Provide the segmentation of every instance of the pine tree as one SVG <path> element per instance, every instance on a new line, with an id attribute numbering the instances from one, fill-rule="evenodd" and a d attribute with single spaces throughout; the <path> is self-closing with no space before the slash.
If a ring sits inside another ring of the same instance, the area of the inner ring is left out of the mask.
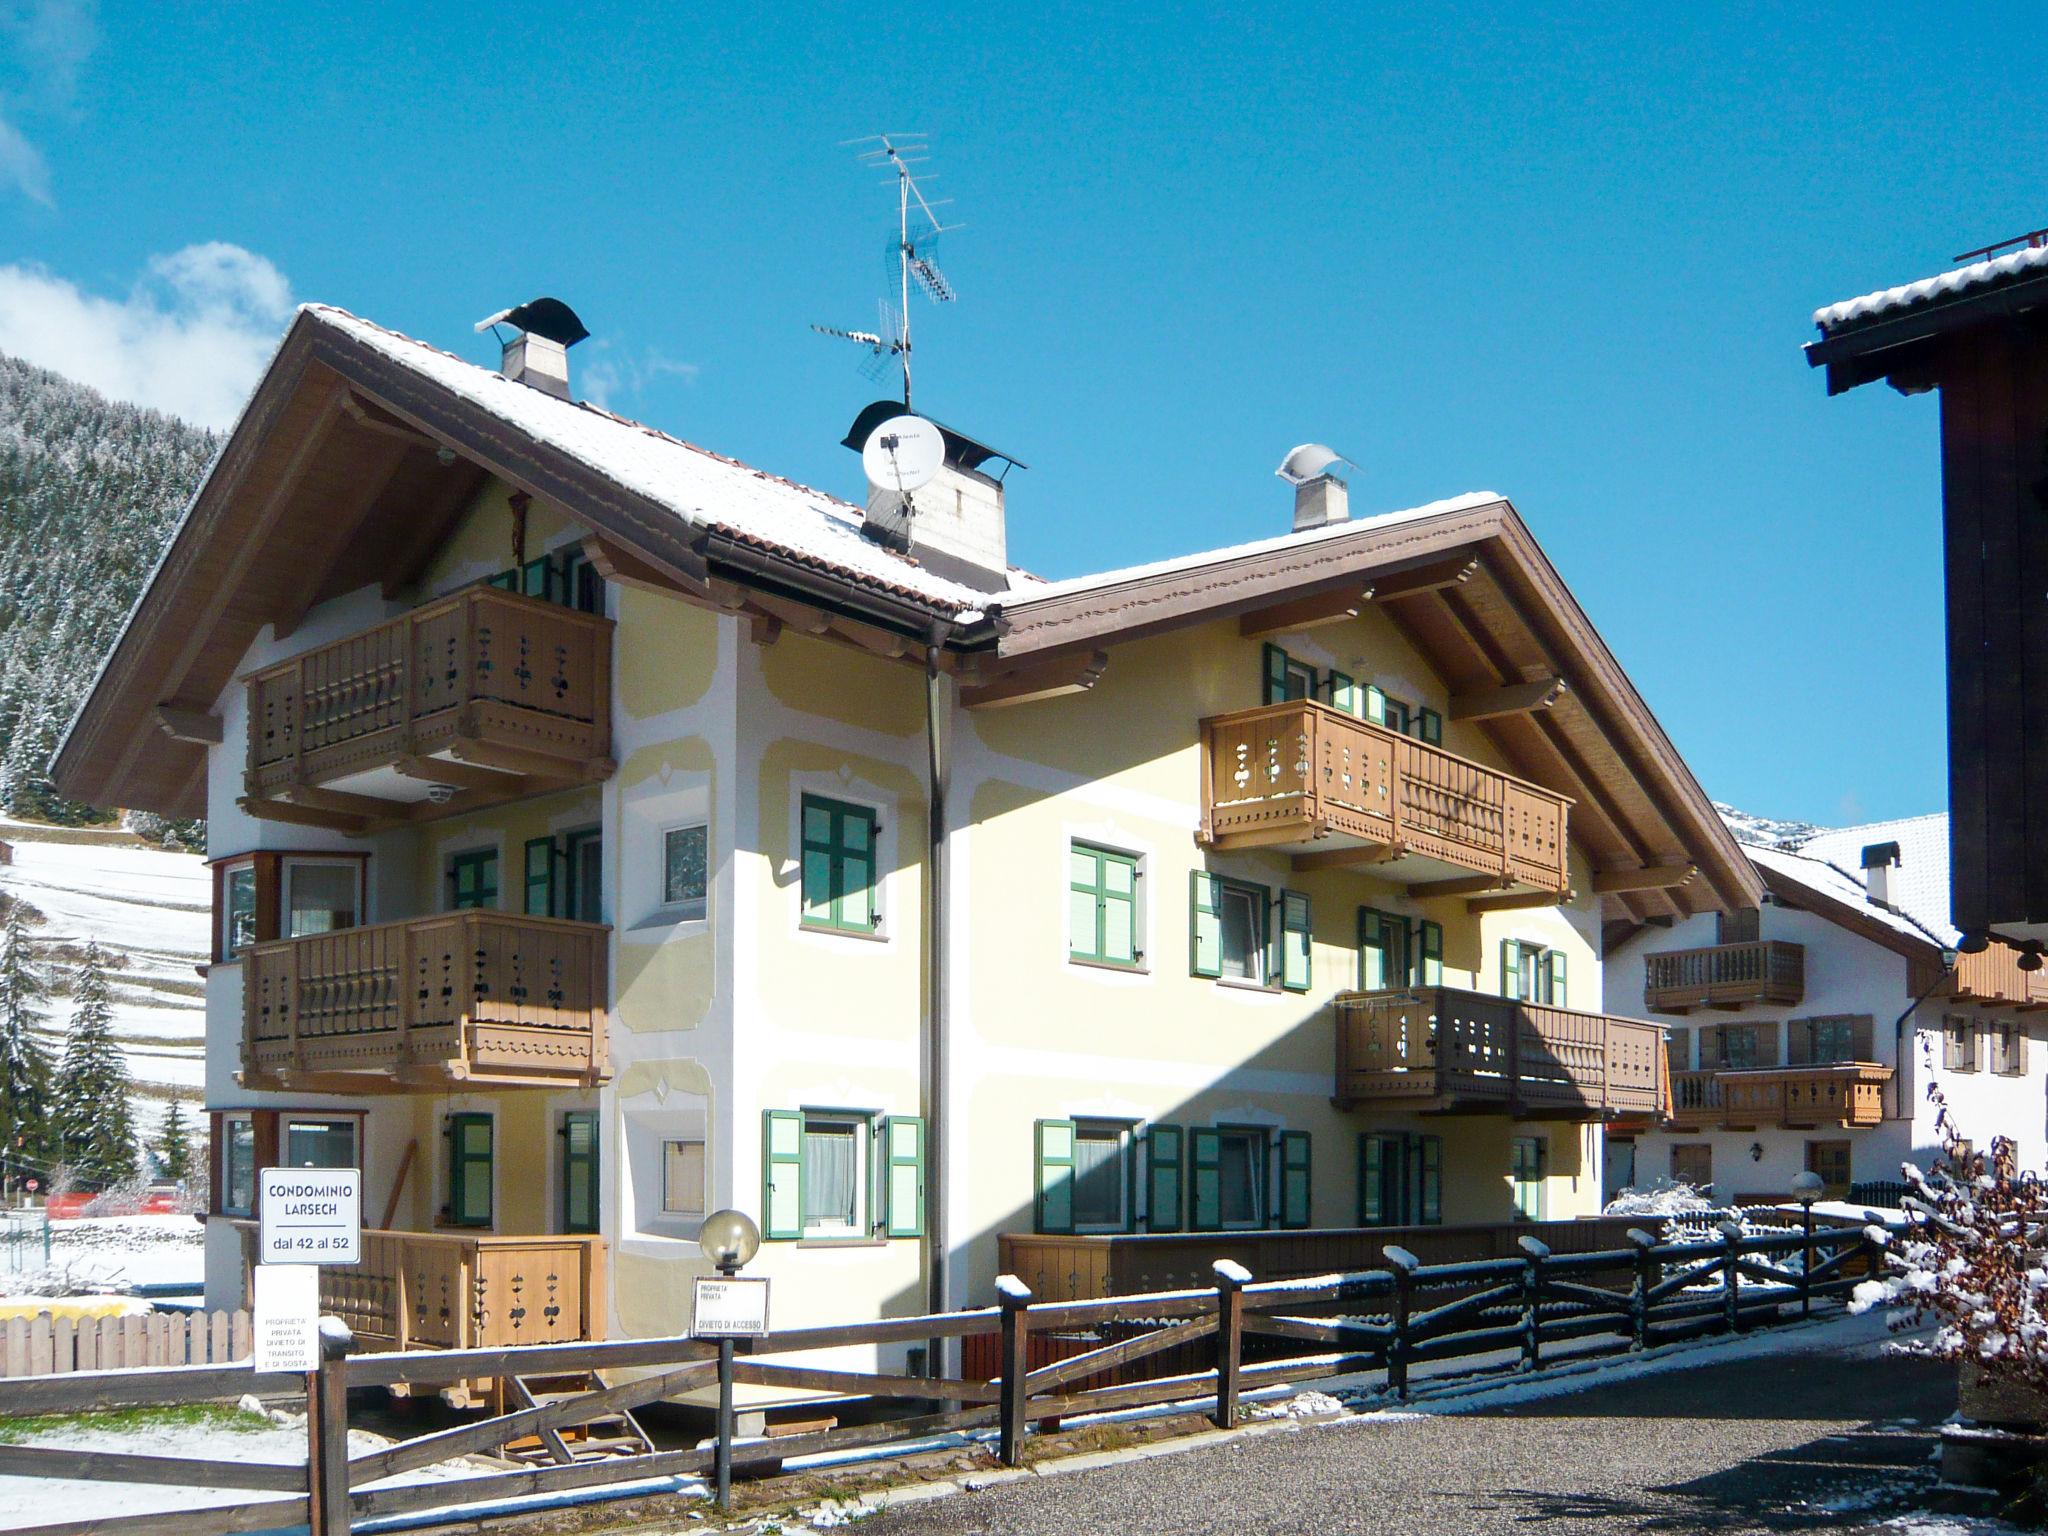
<path id="1" fill-rule="evenodd" d="M 191 1171 L 191 1152 L 189 1132 L 184 1116 L 181 1098 L 175 1092 L 169 1102 L 160 1133 L 157 1155 L 163 1178 L 182 1184 L 189 1176 Z"/>
<path id="2" fill-rule="evenodd" d="M 113 1037 L 111 1005 L 102 954 L 95 942 L 88 942 L 75 985 L 71 1024 L 58 1082 L 55 1124 L 61 1159 L 75 1167 L 81 1180 L 104 1187 L 125 1181 L 136 1173 L 136 1148 L 130 1100 L 130 1081 L 125 1060 Z"/>
<path id="3" fill-rule="evenodd" d="M 15 1179 L 44 1167 L 50 1159 L 51 1063 L 35 1032 L 43 1017 L 49 987 L 34 957 L 17 902 L 11 904 L 0 937 L 0 1138 L 0 1154 L 8 1177 Z"/>

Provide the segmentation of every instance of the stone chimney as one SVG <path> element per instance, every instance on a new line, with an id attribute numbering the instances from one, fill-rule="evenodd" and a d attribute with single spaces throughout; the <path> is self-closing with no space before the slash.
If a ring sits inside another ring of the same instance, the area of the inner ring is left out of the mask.
<path id="1" fill-rule="evenodd" d="M 587 328 L 563 301 L 541 297 L 492 315 L 476 324 L 477 332 L 505 325 L 512 333 L 503 339 L 501 373 L 508 378 L 564 400 L 572 399 L 566 349 L 588 336 Z"/>
<path id="2" fill-rule="evenodd" d="M 1299 532 L 1349 520 L 1348 489 L 1345 482 L 1326 472 L 1300 482 L 1295 488 L 1293 531 Z"/>
<path id="3" fill-rule="evenodd" d="M 1867 896 L 1870 904 L 1893 909 L 1895 904 L 1891 870 L 1901 865 L 1901 849 L 1897 841 L 1864 846 L 1860 855 L 1867 888 Z"/>

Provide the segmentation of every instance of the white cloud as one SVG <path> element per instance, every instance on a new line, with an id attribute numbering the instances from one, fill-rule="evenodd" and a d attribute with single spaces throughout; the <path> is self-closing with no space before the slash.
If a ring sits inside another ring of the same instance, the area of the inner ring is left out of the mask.
<path id="1" fill-rule="evenodd" d="M 38 363 L 117 398 L 165 410 L 202 425 L 219 428 L 231 424 L 264 368 L 293 305 L 288 281 L 270 261 L 237 245 L 210 241 L 151 258 L 146 276 L 122 299 L 95 295 L 37 265 L 0 265 L 0 351 Z"/>
<path id="2" fill-rule="evenodd" d="M 594 344 L 598 352 L 578 369 L 572 365 L 572 378 L 582 396 L 602 408 L 611 409 L 614 399 L 626 400 L 639 397 L 655 379 L 665 375 L 694 381 L 700 370 L 697 364 L 671 358 L 650 347 L 637 357 L 613 355 L 603 350 L 607 344 L 600 341 Z"/>
<path id="3" fill-rule="evenodd" d="M 40 151 L 11 123 L 0 116 L 0 185 L 11 185 L 33 200 L 50 207 L 53 202 L 47 165 Z"/>

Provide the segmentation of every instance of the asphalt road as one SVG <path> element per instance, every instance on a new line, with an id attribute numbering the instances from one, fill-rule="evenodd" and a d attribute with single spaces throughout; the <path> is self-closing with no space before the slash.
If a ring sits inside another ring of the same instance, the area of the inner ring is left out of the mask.
<path id="1" fill-rule="evenodd" d="M 1461 1414 L 1313 1427 L 1092 1471 L 1044 1477 L 879 1513 L 859 1525 L 865 1536 L 1000 1532 L 1007 1536 L 1317 1533 L 1397 1533 L 1401 1536 L 1614 1533 L 1848 1531 L 1883 1520 L 1901 1508 L 1899 1490 L 1926 1476 L 1933 1428 L 1955 1408 L 1953 1368 L 1911 1360 L 1814 1353 L 1760 1356 L 1599 1385 L 1568 1396 Z"/>

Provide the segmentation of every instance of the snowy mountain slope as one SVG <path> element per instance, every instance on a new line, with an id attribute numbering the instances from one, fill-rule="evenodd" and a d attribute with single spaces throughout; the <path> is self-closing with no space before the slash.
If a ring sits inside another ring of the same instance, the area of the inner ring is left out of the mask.
<path id="1" fill-rule="evenodd" d="M 1793 820 L 1781 820 L 1757 815 L 1714 801 L 1714 808 L 1738 843 L 1765 848 L 1795 846 L 1825 830 L 1816 824 Z"/>
<path id="2" fill-rule="evenodd" d="M 0 867 L 0 891 L 25 902 L 41 919 L 28 926 L 54 987 L 43 1029 L 53 1058 L 61 1053 L 70 1011 L 69 974 L 88 939 L 97 941 L 107 956 L 116 1031 L 134 1081 L 138 1131 L 152 1141 L 172 1088 L 182 1090 L 190 1124 L 204 1095 L 204 986 L 195 969 L 209 957 L 211 880 L 199 855 L 163 851 L 120 832 L 47 827 L 0 819 L 0 838 L 12 848 L 12 862 Z"/>

